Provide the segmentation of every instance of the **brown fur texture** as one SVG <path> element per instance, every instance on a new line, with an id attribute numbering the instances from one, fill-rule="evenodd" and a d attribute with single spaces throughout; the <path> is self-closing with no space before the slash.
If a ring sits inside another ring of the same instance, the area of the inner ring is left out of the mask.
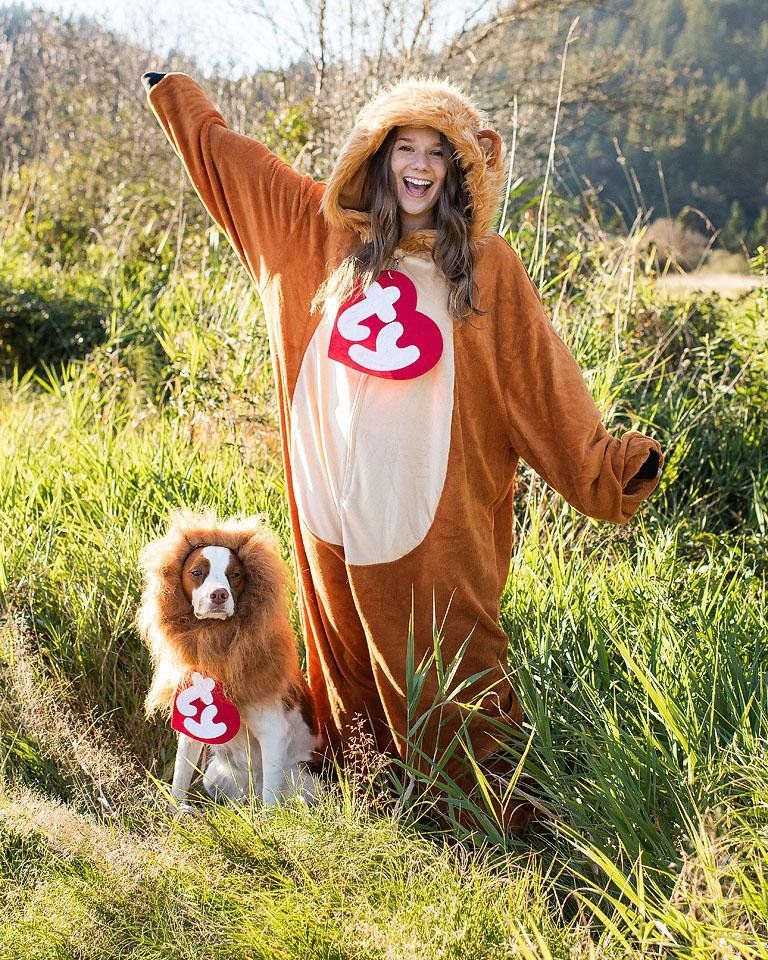
<path id="1" fill-rule="evenodd" d="M 366 241 L 370 239 L 370 218 L 362 203 L 369 162 L 392 128 L 399 126 L 433 127 L 447 137 L 455 149 L 464 172 L 464 180 L 471 198 L 472 212 L 471 235 L 478 242 L 489 228 L 497 212 L 505 178 L 504 164 L 505 148 L 499 135 L 455 84 L 435 78 L 416 77 L 399 82 L 384 90 L 360 111 L 355 125 L 340 152 L 322 198 L 321 209 L 330 226 L 355 230 Z"/>
<path id="2" fill-rule="evenodd" d="M 213 513 L 199 514 L 185 511 L 173 514 L 166 536 L 144 547 L 139 559 L 146 581 L 138 616 L 139 629 L 151 652 L 155 672 L 146 703 L 147 714 L 170 710 L 175 692 L 180 682 L 195 669 L 220 680 L 226 695 L 239 705 L 273 702 L 281 698 L 295 702 L 305 699 L 306 684 L 300 670 L 294 635 L 287 616 L 285 596 L 285 570 L 274 535 L 257 517 L 218 521 Z M 235 552 L 244 567 L 247 579 L 230 620 L 197 619 L 182 587 L 181 574 L 185 558 L 198 546 L 223 546 Z"/>

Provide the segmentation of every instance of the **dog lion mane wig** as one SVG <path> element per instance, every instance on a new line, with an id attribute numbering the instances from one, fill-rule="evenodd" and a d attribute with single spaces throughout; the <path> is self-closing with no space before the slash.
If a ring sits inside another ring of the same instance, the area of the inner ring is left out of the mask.
<path id="1" fill-rule="evenodd" d="M 299 668 L 294 635 L 287 616 L 285 598 L 285 569 L 275 536 L 257 516 L 218 521 L 212 511 L 201 514 L 181 510 L 172 514 L 167 535 L 147 545 L 140 554 L 140 565 L 144 575 L 145 586 L 138 615 L 138 627 L 150 651 L 155 673 L 146 702 L 147 715 L 170 709 L 178 685 L 195 669 L 216 677 L 234 702 L 254 702 L 262 690 L 272 698 L 283 696 L 289 699 L 292 683 Z M 243 564 L 246 580 L 232 617 L 226 620 L 197 619 L 181 583 L 184 562 L 194 549 L 207 546 L 219 546 L 231 549 Z"/>

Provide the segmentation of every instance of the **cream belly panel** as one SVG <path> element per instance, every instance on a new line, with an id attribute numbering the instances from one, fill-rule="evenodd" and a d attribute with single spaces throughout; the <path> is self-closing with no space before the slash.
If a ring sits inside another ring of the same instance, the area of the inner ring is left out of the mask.
<path id="1" fill-rule="evenodd" d="M 396 268 L 412 280 L 417 289 L 417 308 L 437 324 L 443 339 L 443 352 L 434 368 L 411 380 L 392 380 L 364 373 L 329 358 L 328 351 L 338 307 L 331 303 L 306 350 L 292 399 L 290 456 L 295 498 L 302 523 L 319 539 L 344 547 L 347 563 L 362 565 L 393 561 L 405 555 L 422 541 L 432 525 L 445 481 L 450 445 L 454 385 L 453 322 L 447 312 L 447 285 L 431 259 L 407 255 Z"/>

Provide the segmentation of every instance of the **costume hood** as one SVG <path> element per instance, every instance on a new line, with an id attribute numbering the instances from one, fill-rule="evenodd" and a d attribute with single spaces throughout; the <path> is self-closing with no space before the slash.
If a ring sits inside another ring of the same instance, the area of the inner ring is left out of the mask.
<path id="1" fill-rule="evenodd" d="M 434 78 L 412 78 L 392 85 L 378 95 L 361 110 L 330 174 L 320 207 L 330 226 L 355 230 L 364 240 L 370 237 L 370 215 L 363 207 L 362 196 L 370 159 L 394 126 L 433 127 L 444 134 L 454 146 L 462 167 L 472 206 L 471 236 L 477 241 L 488 229 L 497 211 L 505 179 L 504 164 L 505 149 L 501 137 L 487 122 L 472 102 L 451 82 Z"/>

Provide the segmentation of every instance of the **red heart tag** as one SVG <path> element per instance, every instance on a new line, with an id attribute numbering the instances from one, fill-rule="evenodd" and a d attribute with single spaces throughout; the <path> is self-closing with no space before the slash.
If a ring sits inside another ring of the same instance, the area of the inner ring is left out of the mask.
<path id="1" fill-rule="evenodd" d="M 439 327 L 431 318 L 416 309 L 417 293 L 415 285 L 405 274 L 397 271 L 385 271 L 363 292 L 357 292 L 344 302 L 337 313 L 329 345 L 328 357 L 356 370 L 385 379 L 405 380 L 417 378 L 433 368 L 442 354 L 443 340 Z"/>
<path id="2" fill-rule="evenodd" d="M 240 727 L 241 720 L 237 706 L 225 697 L 220 683 L 213 678 L 206 677 L 197 672 L 192 672 L 191 681 L 177 689 L 174 699 L 171 725 L 174 730 L 202 743 L 213 744 L 223 744 L 234 738 Z"/>

